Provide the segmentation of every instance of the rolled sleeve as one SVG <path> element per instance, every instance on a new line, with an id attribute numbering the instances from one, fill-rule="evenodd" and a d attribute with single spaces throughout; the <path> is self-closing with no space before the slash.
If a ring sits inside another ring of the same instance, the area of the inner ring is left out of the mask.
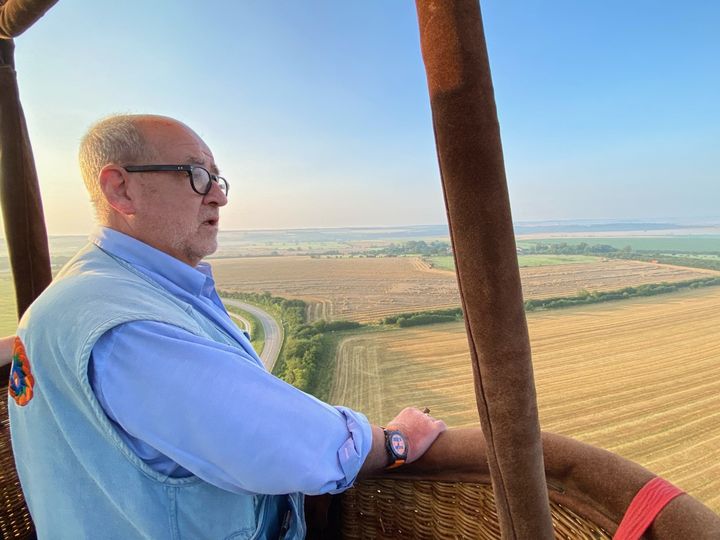
<path id="1" fill-rule="evenodd" d="M 333 493 L 338 493 L 351 487 L 372 447 L 372 432 L 371 425 L 363 414 L 345 407 L 336 407 L 344 416 L 349 434 L 348 438 L 338 451 L 338 459 L 344 475 L 344 479 L 338 483 L 337 488 L 328 492 Z"/>
<path id="2" fill-rule="evenodd" d="M 308 494 L 337 493 L 351 486 L 372 447 L 371 426 L 364 415 L 344 407 L 333 407 L 293 387 L 264 370 L 242 349 L 218 343 L 163 323 L 140 321 L 119 325 L 104 341 L 113 346 L 98 346 L 93 350 L 94 388 L 106 413 L 129 438 L 142 441 L 184 469 L 212 484 L 230 491 L 269 494 L 300 492 Z"/>

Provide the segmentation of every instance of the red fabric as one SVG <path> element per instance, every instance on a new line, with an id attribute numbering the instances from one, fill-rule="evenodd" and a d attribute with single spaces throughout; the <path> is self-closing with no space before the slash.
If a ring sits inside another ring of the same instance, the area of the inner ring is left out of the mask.
<path id="1" fill-rule="evenodd" d="M 656 517 L 671 500 L 685 492 L 660 477 L 655 477 L 644 485 L 635 496 L 629 506 L 612 540 L 638 540 L 652 523 Z"/>

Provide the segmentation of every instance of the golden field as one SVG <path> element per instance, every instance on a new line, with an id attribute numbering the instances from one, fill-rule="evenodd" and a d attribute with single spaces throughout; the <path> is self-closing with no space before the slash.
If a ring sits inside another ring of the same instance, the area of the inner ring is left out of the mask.
<path id="1" fill-rule="evenodd" d="M 344 319 L 370 323 L 392 314 L 460 306 L 455 273 L 433 268 L 418 258 L 316 258 L 304 256 L 216 259 L 212 261 L 216 281 L 221 289 L 248 292 L 261 292 L 268 291 L 277 296 L 303 299 L 309 303 L 309 320 L 322 319 Z M 719 273 L 705 270 L 631 261 L 603 260 L 599 258 L 593 263 L 569 264 L 521 268 L 521 276 L 525 297 L 529 299 L 576 295 L 582 289 L 593 291 L 610 290 L 650 283 L 682 281 Z"/>
<path id="2" fill-rule="evenodd" d="M 720 287 L 702 290 L 528 315 L 542 429 L 560 433 L 615 452 L 637 462 L 686 490 L 718 513 L 720 507 L 720 305 Z M 372 421 L 382 424 L 407 405 L 427 406 L 451 426 L 478 425 L 468 348 L 462 322 L 364 334 L 347 338 L 340 344 L 330 402 L 364 410 Z"/>
<path id="3" fill-rule="evenodd" d="M 15 333 L 18 321 L 17 318 L 15 292 L 11 276 L 8 274 L 0 277 L 0 336 L 3 336 Z"/>

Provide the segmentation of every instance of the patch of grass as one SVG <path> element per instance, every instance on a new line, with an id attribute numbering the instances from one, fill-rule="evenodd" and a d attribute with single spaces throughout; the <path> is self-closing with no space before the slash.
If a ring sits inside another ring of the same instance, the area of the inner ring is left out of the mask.
<path id="1" fill-rule="evenodd" d="M 336 358 L 338 345 L 343 337 L 354 332 L 348 331 L 342 332 L 335 332 L 323 335 L 323 342 L 322 351 L 317 360 L 314 384 L 310 392 L 314 396 L 323 401 L 328 401 L 332 386 L 334 371 L 334 365 Z"/>
<path id="2" fill-rule="evenodd" d="M 711 256 L 702 257 L 698 255 L 677 253 L 669 255 L 665 255 L 651 252 L 635 252 L 625 253 L 622 252 L 610 254 L 609 257 L 619 259 L 634 260 L 694 268 L 701 268 L 711 270 L 720 271 L 720 258 L 715 258 Z"/>
<path id="3" fill-rule="evenodd" d="M 519 267 L 527 267 L 550 266 L 567 264 L 590 263 L 599 262 L 600 259 L 596 256 L 576 255 L 518 255 Z"/>
<path id="4" fill-rule="evenodd" d="M 577 255 L 543 255 L 529 254 L 527 255 L 518 255 L 519 267 L 526 267 L 550 266 L 566 264 L 587 263 L 599 262 L 599 258 L 595 256 Z M 434 268 L 444 270 L 455 271 L 454 260 L 452 256 L 438 256 L 425 258 Z"/>
<path id="5" fill-rule="evenodd" d="M 430 263 L 433 268 L 444 270 L 454 271 L 455 269 L 454 260 L 453 256 L 437 256 L 433 257 L 428 257 L 426 260 Z"/>
<path id="6" fill-rule="evenodd" d="M 720 262 L 720 255 L 713 254 L 687 253 L 663 253 L 658 255 L 658 257 L 692 261 L 694 260 L 699 261 Z"/>
<path id="7" fill-rule="evenodd" d="M 707 236 L 694 235 L 678 236 L 640 237 L 636 236 L 618 237 L 589 237 L 549 238 L 521 240 L 517 242 L 518 246 L 525 248 L 531 248 L 537 244 L 558 244 L 577 245 L 583 243 L 591 245 L 609 245 L 617 249 L 622 249 L 628 246 L 635 251 L 663 251 L 702 252 L 720 252 L 720 236 L 706 235 Z"/>

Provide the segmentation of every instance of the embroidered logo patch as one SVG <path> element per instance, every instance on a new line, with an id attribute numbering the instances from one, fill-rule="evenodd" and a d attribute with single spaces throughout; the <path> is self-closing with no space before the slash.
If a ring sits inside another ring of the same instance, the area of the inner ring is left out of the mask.
<path id="1" fill-rule="evenodd" d="M 8 390 L 9 394 L 19 406 L 24 406 L 32 399 L 33 395 L 34 379 L 31 373 L 30 363 L 23 344 L 19 337 L 16 337 L 13 345 L 12 362 Z"/>

